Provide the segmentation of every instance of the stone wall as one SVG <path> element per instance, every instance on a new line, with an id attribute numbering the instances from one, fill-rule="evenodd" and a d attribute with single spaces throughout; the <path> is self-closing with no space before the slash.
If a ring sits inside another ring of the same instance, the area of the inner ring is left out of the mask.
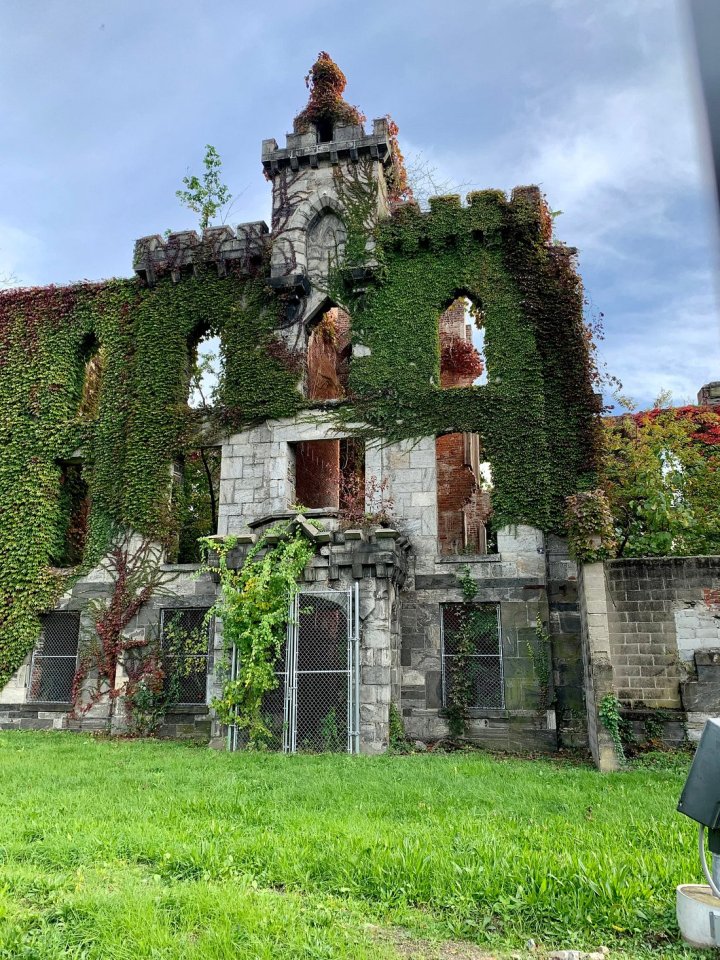
<path id="1" fill-rule="evenodd" d="M 408 736 L 425 741 L 435 741 L 448 736 L 448 726 L 443 714 L 442 691 L 441 604 L 462 601 L 462 592 L 458 578 L 467 566 L 478 587 L 475 602 L 499 605 L 500 635 L 503 665 L 504 707 L 472 710 L 468 730 L 468 738 L 476 743 L 507 751 L 554 750 L 557 746 L 555 711 L 541 702 L 541 689 L 530 648 L 537 644 L 536 616 L 547 625 L 548 617 L 545 551 L 542 533 L 530 527 L 519 526 L 500 530 L 498 536 L 499 555 L 480 557 L 433 557 L 432 572 L 425 572 L 419 562 L 402 595 L 401 612 L 402 713 Z M 547 699 L 552 701 L 552 687 L 547 693 Z"/>
<path id="2" fill-rule="evenodd" d="M 546 539 L 549 619 L 552 642 L 554 694 L 558 729 L 559 746 L 574 749 L 587 747 L 587 731 L 581 635 L 582 628 L 578 595 L 578 572 L 576 563 L 570 559 L 566 540 L 550 534 Z"/>
<path id="3" fill-rule="evenodd" d="M 71 716 L 71 704 L 27 702 L 31 654 L 0 693 L 0 729 L 62 729 L 121 733 L 127 729 L 127 717 L 121 700 L 112 700 L 103 695 L 87 712 L 81 711 L 77 717 Z M 210 575 L 196 576 L 198 567 L 194 565 L 163 565 L 164 582 L 160 590 L 144 605 L 124 631 L 129 640 L 158 635 L 162 609 L 190 607 L 209 608 L 214 604 L 218 589 Z M 57 609 L 80 612 L 79 654 L 94 638 L 94 603 L 110 596 L 112 579 L 106 567 L 101 564 L 83 578 L 75 582 L 59 602 Z M 210 734 L 207 704 L 179 705 L 168 713 L 165 724 L 159 731 L 161 736 L 189 737 L 207 739 Z M 219 691 L 214 665 L 222 655 L 222 641 L 218 628 L 211 631 L 209 652 L 206 702 Z M 96 682 L 92 672 L 85 682 L 80 702 L 86 704 Z M 123 684 L 125 676 L 121 662 L 116 677 L 116 687 Z"/>
<path id="4" fill-rule="evenodd" d="M 720 715 L 720 557 L 674 557 L 670 558 L 630 558 L 583 566 L 581 573 L 581 606 L 589 739 L 597 762 L 605 736 L 596 713 L 602 697 L 611 694 L 619 698 L 628 728 L 640 741 L 660 737 L 672 745 L 687 739 L 697 739 L 707 717 Z"/>
<path id="5" fill-rule="evenodd" d="M 698 736 L 705 717 L 720 710 L 720 704 L 711 676 L 714 671 L 712 654 L 720 649 L 720 557 L 679 557 L 610 560 L 605 566 L 608 597 L 608 618 L 616 692 L 639 736 L 646 735 L 648 725 L 662 723 L 665 740 L 676 742 L 684 738 L 684 724 L 691 739 Z M 689 677 L 698 678 L 691 687 L 684 686 Z M 683 689 L 688 689 L 688 706 L 683 701 Z M 703 694 L 703 682 L 710 684 L 705 689 L 709 696 Z"/>

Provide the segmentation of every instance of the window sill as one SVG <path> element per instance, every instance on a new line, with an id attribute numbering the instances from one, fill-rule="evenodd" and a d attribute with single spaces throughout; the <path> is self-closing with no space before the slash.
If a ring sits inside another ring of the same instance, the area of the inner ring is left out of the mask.
<path id="1" fill-rule="evenodd" d="M 25 707 L 44 712 L 68 712 L 72 706 L 72 701 L 50 701 L 28 700 L 26 702 L 18 705 L 20 707 Z"/>
<path id="2" fill-rule="evenodd" d="M 499 554 L 491 554 L 473 555 L 469 554 L 467 555 L 436 555 L 435 559 L 437 563 L 459 563 L 463 564 L 470 563 L 484 563 L 501 562 L 503 557 Z"/>
<path id="3" fill-rule="evenodd" d="M 207 703 L 196 703 L 182 704 L 178 703 L 171 708 L 167 710 L 165 716 L 169 717 L 180 714 L 186 714 L 203 715 L 208 713 L 210 708 Z"/>
<path id="4" fill-rule="evenodd" d="M 467 720 L 500 719 L 509 719 L 511 714 L 506 708 L 491 708 L 479 709 L 468 709 Z M 438 714 L 442 717 L 447 717 L 446 709 L 442 708 Z"/>

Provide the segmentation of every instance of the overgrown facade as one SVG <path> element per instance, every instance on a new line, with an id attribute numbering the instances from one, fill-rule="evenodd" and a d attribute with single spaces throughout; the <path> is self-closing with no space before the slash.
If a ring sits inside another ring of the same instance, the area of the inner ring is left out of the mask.
<path id="1" fill-rule="evenodd" d="M 553 241 L 551 213 L 536 187 L 432 198 L 426 212 L 409 198 L 393 123 L 386 118 L 373 121 L 371 133 L 339 94 L 332 100 L 300 115 L 284 146 L 264 140 L 261 165 L 272 186 L 272 221 L 144 238 L 136 242 L 133 278 L 0 294 L 0 523 L 4 552 L 0 581 L 0 713 L 4 726 L 126 729 L 133 717 L 168 734 L 206 736 L 223 743 L 228 732 L 209 706 L 242 666 L 224 636 L 222 617 L 205 618 L 221 592 L 213 562 L 240 569 L 248 556 L 299 530 L 312 545 L 264 709 L 270 747 L 380 751 L 388 747 L 391 718 L 401 717 L 407 737 L 428 742 L 459 735 L 507 749 L 552 749 L 584 739 L 584 700 L 576 573 L 563 541 L 564 498 L 596 483 L 599 409 L 572 250 Z M 198 343 L 216 337 L 223 362 L 213 402 L 190 407 L 188 399 Z M 200 568 L 199 536 L 210 536 L 210 568 Z M 163 717 L 153 716 L 153 703 L 163 701 Z"/>

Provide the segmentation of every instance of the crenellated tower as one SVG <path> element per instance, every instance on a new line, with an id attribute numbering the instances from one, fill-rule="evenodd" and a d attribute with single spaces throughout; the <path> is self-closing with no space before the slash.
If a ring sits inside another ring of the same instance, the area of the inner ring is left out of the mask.
<path id="1" fill-rule="evenodd" d="M 363 184 L 374 200 L 365 217 L 364 226 L 369 235 L 375 222 L 389 213 L 388 182 L 394 164 L 391 134 L 387 118 L 374 119 L 371 133 L 365 132 L 363 115 L 343 99 L 346 77 L 326 53 L 321 53 L 307 78 L 310 94 L 308 105 L 294 120 L 293 133 L 286 136 L 285 146 L 281 148 L 274 138 L 262 142 L 262 162 L 265 174 L 272 184 L 272 239 L 271 284 L 287 295 L 289 306 L 286 324 L 294 333 L 287 337 L 290 345 L 300 348 L 304 326 L 311 323 L 328 304 L 327 281 L 330 268 L 341 260 L 345 251 L 348 229 L 345 192 L 348 184 Z M 372 239 L 366 242 L 366 255 L 372 257 Z"/>

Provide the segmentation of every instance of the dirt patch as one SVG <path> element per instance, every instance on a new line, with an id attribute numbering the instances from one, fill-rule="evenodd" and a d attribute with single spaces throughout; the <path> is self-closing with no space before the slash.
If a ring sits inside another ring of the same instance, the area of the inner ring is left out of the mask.
<path id="1" fill-rule="evenodd" d="M 409 960 L 501 960 L 494 954 L 490 954 L 472 943 L 461 941 L 433 941 L 413 938 L 408 932 L 397 928 L 391 929 L 374 927 L 371 932 L 378 940 L 392 944 L 399 957 Z"/>

